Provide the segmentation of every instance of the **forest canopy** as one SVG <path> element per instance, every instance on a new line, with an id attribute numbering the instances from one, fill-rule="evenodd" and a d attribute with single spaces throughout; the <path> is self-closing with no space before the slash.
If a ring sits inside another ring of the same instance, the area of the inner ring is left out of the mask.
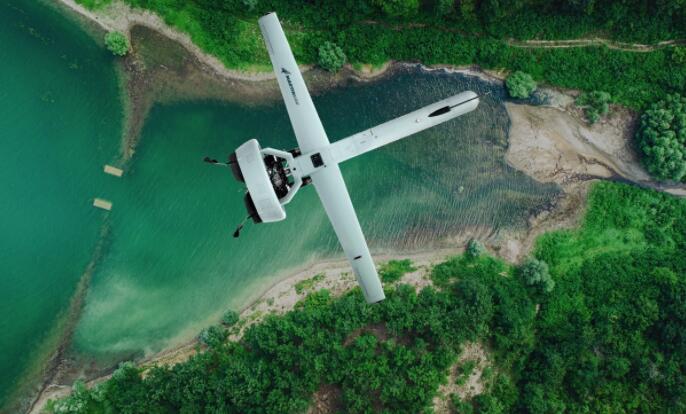
<path id="1" fill-rule="evenodd" d="M 418 292 L 411 286 L 402 284 L 387 289 L 388 300 L 367 306 L 358 288 L 335 299 L 327 290 L 314 291 L 285 316 L 270 315 L 261 323 L 251 326 L 240 341 L 230 341 L 217 332 L 210 334 L 207 349 L 181 364 L 151 368 L 143 378 L 141 369 L 129 363 L 121 366 L 109 380 L 89 389 L 78 383 L 70 397 L 51 404 L 54 413 L 148 413 L 175 412 L 290 413 L 305 412 L 316 394 L 327 391 L 341 412 L 359 413 L 377 411 L 400 413 L 430 412 L 439 385 L 447 381 L 449 371 L 465 346 L 480 347 L 487 354 L 488 366 L 482 371 L 483 393 L 463 400 L 455 393 L 449 399 L 459 412 L 487 413 L 572 412 L 684 412 L 686 408 L 686 262 L 686 201 L 652 191 L 603 181 L 592 186 L 587 213 L 580 229 L 549 232 L 537 240 L 534 259 L 517 268 L 487 254 L 458 256 L 435 266 L 431 272 L 432 286 Z M 547 278 L 554 282 L 554 290 L 538 289 Z M 474 370 L 473 362 L 465 361 L 458 371 Z"/>
<path id="2" fill-rule="evenodd" d="M 618 103 L 634 108 L 642 108 L 674 91 L 683 91 L 686 87 L 686 67 L 683 63 L 683 46 L 660 46 L 647 53 L 602 46 L 562 48 L 521 47 L 510 40 L 604 38 L 617 41 L 653 44 L 660 41 L 686 38 L 686 6 L 679 0 L 648 1 L 630 0 L 619 2 L 608 0 L 519 0 L 511 2 L 496 0 L 433 1 L 399 0 L 296 1 L 284 0 L 124 0 L 131 5 L 156 12 L 169 24 L 189 33 L 193 41 L 206 51 L 217 56 L 229 68 L 248 70 L 272 70 L 257 24 L 258 16 L 277 10 L 297 60 L 302 64 L 318 64 L 321 50 L 329 42 L 334 43 L 353 66 L 364 64 L 380 65 L 390 60 L 421 62 L 425 64 L 478 65 L 486 69 L 527 72 L 538 82 L 587 91 L 605 91 Z M 107 0 L 77 0 L 91 7 L 101 7 Z"/>

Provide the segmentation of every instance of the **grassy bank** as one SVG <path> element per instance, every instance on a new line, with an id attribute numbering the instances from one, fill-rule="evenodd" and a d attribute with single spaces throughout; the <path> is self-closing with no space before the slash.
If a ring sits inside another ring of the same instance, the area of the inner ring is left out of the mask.
<path id="1" fill-rule="evenodd" d="M 539 239 L 535 255 L 548 263 L 556 287 L 547 293 L 526 282 L 522 270 L 486 255 L 456 257 L 433 268 L 431 275 L 435 286 L 416 293 L 411 285 L 388 286 L 388 300 L 374 306 L 366 305 L 357 289 L 335 300 L 326 290 L 313 293 L 288 314 L 271 317 L 249 329 L 240 342 L 227 342 L 219 329 L 208 338 L 209 350 L 173 367 L 153 368 L 143 380 L 133 364 L 121 367 L 110 381 L 89 391 L 82 388 L 61 406 L 77 407 L 68 412 L 246 412 L 302 412 L 325 394 L 335 410 L 346 412 L 426 412 L 432 404 L 433 397 L 465 345 L 479 343 L 488 356 L 488 366 L 480 373 L 481 395 L 461 401 L 457 393 L 449 397 L 459 412 L 495 413 L 516 412 L 680 412 L 686 409 L 686 278 L 686 201 L 655 192 L 606 182 L 594 184 L 583 226 L 577 230 L 548 233 Z M 475 361 L 461 359 L 465 369 L 473 366 Z"/>
<path id="2" fill-rule="evenodd" d="M 245 70 L 269 70 L 269 62 L 257 24 L 257 18 L 265 12 L 276 10 L 279 14 L 296 57 L 300 63 L 317 63 L 319 45 L 330 40 L 341 46 L 351 63 L 379 65 L 389 60 L 419 61 L 425 64 L 478 65 L 488 69 L 521 70 L 532 74 L 537 81 L 560 87 L 587 90 L 603 90 L 609 92 L 617 102 L 637 109 L 669 92 L 686 89 L 686 66 L 678 47 L 658 48 L 651 52 L 622 51 L 599 46 L 568 48 L 524 48 L 510 45 L 508 38 L 574 38 L 597 35 L 627 40 L 652 41 L 686 37 L 683 10 L 668 12 L 654 9 L 650 15 L 641 14 L 641 7 L 629 5 L 615 6 L 614 15 L 607 15 L 608 11 L 588 14 L 558 7 L 549 10 L 537 3 L 533 11 L 525 7 L 510 7 L 505 12 L 482 5 L 471 11 L 462 8 L 451 7 L 439 15 L 437 6 L 427 3 L 408 15 L 394 16 L 385 11 L 382 1 L 321 2 L 258 1 L 253 9 L 238 0 L 215 3 L 208 0 L 192 2 L 177 0 L 126 0 L 130 5 L 156 12 L 170 25 L 188 33 L 203 50 L 220 58 L 227 67 Z M 80 0 L 91 8 L 102 7 L 107 1 Z"/>

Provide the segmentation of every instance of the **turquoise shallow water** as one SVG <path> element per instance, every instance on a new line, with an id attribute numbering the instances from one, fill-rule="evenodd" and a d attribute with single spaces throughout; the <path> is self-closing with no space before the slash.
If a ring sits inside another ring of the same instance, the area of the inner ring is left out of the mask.
<path id="1" fill-rule="evenodd" d="M 279 273 L 317 258 L 338 253 L 338 243 L 312 188 L 305 188 L 287 208 L 288 221 L 267 225 L 249 226 L 238 241 L 231 237 L 232 230 L 245 214 L 241 200 L 243 191 L 227 170 L 200 163 L 205 154 L 223 158 L 248 138 L 258 137 L 263 146 L 288 149 L 296 144 L 282 103 L 254 107 L 206 102 L 155 107 L 147 121 L 132 166 L 110 195 L 114 203 L 111 246 L 94 278 L 75 340 L 75 351 L 103 359 L 128 357 L 142 351 L 153 351 L 195 334 L 227 308 L 243 306 Z M 343 164 L 342 170 L 372 249 L 377 252 L 392 249 L 430 249 L 439 241 L 469 229 L 523 225 L 531 209 L 545 204 L 557 191 L 554 186 L 543 186 L 506 166 L 503 159 L 508 118 L 499 98 L 502 91 L 495 88 L 477 112 Z M 314 98 L 331 140 L 336 140 L 465 89 L 483 92 L 492 86 L 469 77 L 408 67 L 381 81 L 368 84 L 352 83 Z"/>
<path id="2" fill-rule="evenodd" d="M 235 226 L 244 216 L 241 187 L 232 179 L 229 171 L 200 162 L 206 154 L 222 159 L 245 140 L 258 136 L 263 146 L 288 149 L 296 145 L 283 103 L 246 106 L 213 102 L 194 102 L 155 107 L 147 120 L 138 147 L 122 179 L 102 174 L 102 165 L 118 157 L 121 109 L 112 58 L 74 24 L 44 7 L 12 1 L 0 4 L 0 165 L 0 316 L 0 403 L 32 358 L 62 311 L 66 309 L 78 281 L 91 258 L 105 218 L 110 230 L 104 255 L 97 265 L 73 342 L 73 354 L 105 364 L 156 350 L 194 335 L 226 309 L 245 305 L 281 273 L 321 257 L 339 255 L 337 241 L 312 188 L 305 188 L 288 207 L 288 220 L 270 225 L 249 226 L 238 241 L 230 237 Z M 429 249 L 451 236 L 472 230 L 485 237 L 493 229 L 524 225 L 530 210 L 544 205 L 559 191 L 553 186 L 541 185 L 504 164 L 505 139 L 509 121 L 501 101 L 503 91 L 483 82 L 459 75 L 406 68 L 383 80 L 366 84 L 351 83 L 316 96 L 315 102 L 332 141 L 466 89 L 493 91 L 476 112 L 341 165 L 369 243 L 374 251 Z M 107 214 L 91 206 L 93 196 L 113 200 L 113 211 Z"/>
<path id="3" fill-rule="evenodd" d="M 91 257 L 99 232 L 102 214 L 91 207 L 92 200 L 108 182 L 101 173 L 102 165 L 117 155 L 120 132 L 121 106 L 112 58 L 78 27 L 55 12 L 34 3 L 4 0 L 0 7 L 0 405 L 22 371 L 36 355 L 40 343 L 45 340 L 60 313 L 65 311 L 78 281 Z"/>

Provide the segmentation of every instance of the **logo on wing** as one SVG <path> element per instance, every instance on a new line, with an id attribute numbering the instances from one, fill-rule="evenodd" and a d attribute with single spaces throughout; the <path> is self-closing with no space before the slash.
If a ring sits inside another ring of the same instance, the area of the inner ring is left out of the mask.
<path id="1" fill-rule="evenodd" d="M 286 81 L 288 85 L 292 96 L 296 105 L 299 105 L 299 101 L 295 92 L 294 86 L 291 79 L 291 74 L 289 71 L 282 67 L 281 71 L 285 76 Z"/>

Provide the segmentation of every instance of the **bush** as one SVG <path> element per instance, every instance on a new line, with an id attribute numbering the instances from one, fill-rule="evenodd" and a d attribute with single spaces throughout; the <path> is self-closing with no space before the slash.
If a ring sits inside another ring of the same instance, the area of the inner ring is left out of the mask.
<path id="1" fill-rule="evenodd" d="M 454 11 L 455 5 L 455 1 L 453 0 L 437 0 L 435 6 L 435 10 L 438 15 L 444 16 L 448 15 Z"/>
<path id="2" fill-rule="evenodd" d="M 466 254 L 469 257 L 473 258 L 477 258 L 482 255 L 485 251 L 485 247 L 482 243 L 475 239 L 470 239 L 467 245 Z"/>
<path id="3" fill-rule="evenodd" d="M 128 53 L 129 49 L 129 45 L 127 37 L 121 32 L 114 31 L 112 32 L 108 32 L 105 36 L 105 44 L 108 50 L 110 50 L 114 55 L 119 56 L 124 56 Z"/>
<path id="4" fill-rule="evenodd" d="M 212 348 L 215 348 L 221 345 L 226 339 L 228 335 L 223 329 L 217 326 L 212 326 L 208 328 L 201 331 L 198 338 L 202 343 Z"/>
<path id="5" fill-rule="evenodd" d="M 537 89 L 537 85 L 532 76 L 521 71 L 516 71 L 506 78 L 506 85 L 509 95 L 514 98 L 526 99 Z"/>
<path id="6" fill-rule="evenodd" d="M 591 92 L 583 93 L 576 99 L 576 104 L 584 108 L 586 117 L 589 123 L 593 124 L 599 120 L 601 116 L 606 115 L 609 111 L 609 104 L 611 101 L 611 96 L 609 93 L 601 91 L 593 91 Z"/>
<path id="7" fill-rule="evenodd" d="M 644 155 L 643 163 L 652 175 L 661 180 L 685 181 L 686 175 L 686 98 L 674 93 L 651 105 L 640 118 L 640 124 L 636 136 L 640 148 Z"/>
<path id="8" fill-rule="evenodd" d="M 346 57 L 341 48 L 332 42 L 327 41 L 318 48 L 318 64 L 324 69 L 331 72 L 336 72 L 342 68 L 346 61 Z"/>
<path id="9" fill-rule="evenodd" d="M 456 414 L 474 414 L 474 409 L 470 402 L 461 400 L 459 394 L 451 394 L 452 412 Z"/>
<path id="10" fill-rule="evenodd" d="M 394 17 L 409 17 L 417 14 L 419 7 L 419 0 L 374 0 L 375 3 L 381 7 L 385 14 Z"/>
<path id="11" fill-rule="evenodd" d="M 526 285 L 539 287 L 544 293 L 549 293 L 554 289 L 555 283 L 550 274 L 548 266 L 546 262 L 532 258 L 530 258 L 525 261 L 520 270 L 520 274 Z"/>
<path id="12" fill-rule="evenodd" d="M 302 280 L 298 282 L 293 286 L 297 294 L 301 294 L 304 292 L 313 288 L 315 284 L 325 279 L 325 275 L 323 273 L 319 273 L 310 278 Z"/>
<path id="13" fill-rule="evenodd" d="M 251 11 L 255 9 L 256 8 L 258 4 L 258 0 L 241 0 L 241 3 Z"/>
<path id="14" fill-rule="evenodd" d="M 671 53 L 671 58 L 674 63 L 678 65 L 686 65 L 686 47 L 674 47 Z"/>
<path id="15" fill-rule="evenodd" d="M 110 4 L 112 0 L 77 0 L 77 2 L 86 8 L 91 10 L 95 10 L 103 8 L 105 6 Z"/>
<path id="16" fill-rule="evenodd" d="M 89 405 L 91 396 L 82 379 L 77 379 L 72 387 L 72 391 L 68 398 L 54 401 L 52 399 L 47 406 L 48 410 L 56 414 L 69 413 L 86 413 Z"/>
<path id="17" fill-rule="evenodd" d="M 224 314 L 222 318 L 222 323 L 227 326 L 232 326 L 238 322 L 240 317 L 239 313 L 233 310 L 229 310 L 224 313 Z"/>
<path id="18" fill-rule="evenodd" d="M 416 270 L 412 265 L 411 260 L 407 259 L 402 260 L 392 260 L 380 266 L 379 273 L 381 280 L 385 283 L 391 283 L 401 279 L 406 273 L 412 272 Z"/>

